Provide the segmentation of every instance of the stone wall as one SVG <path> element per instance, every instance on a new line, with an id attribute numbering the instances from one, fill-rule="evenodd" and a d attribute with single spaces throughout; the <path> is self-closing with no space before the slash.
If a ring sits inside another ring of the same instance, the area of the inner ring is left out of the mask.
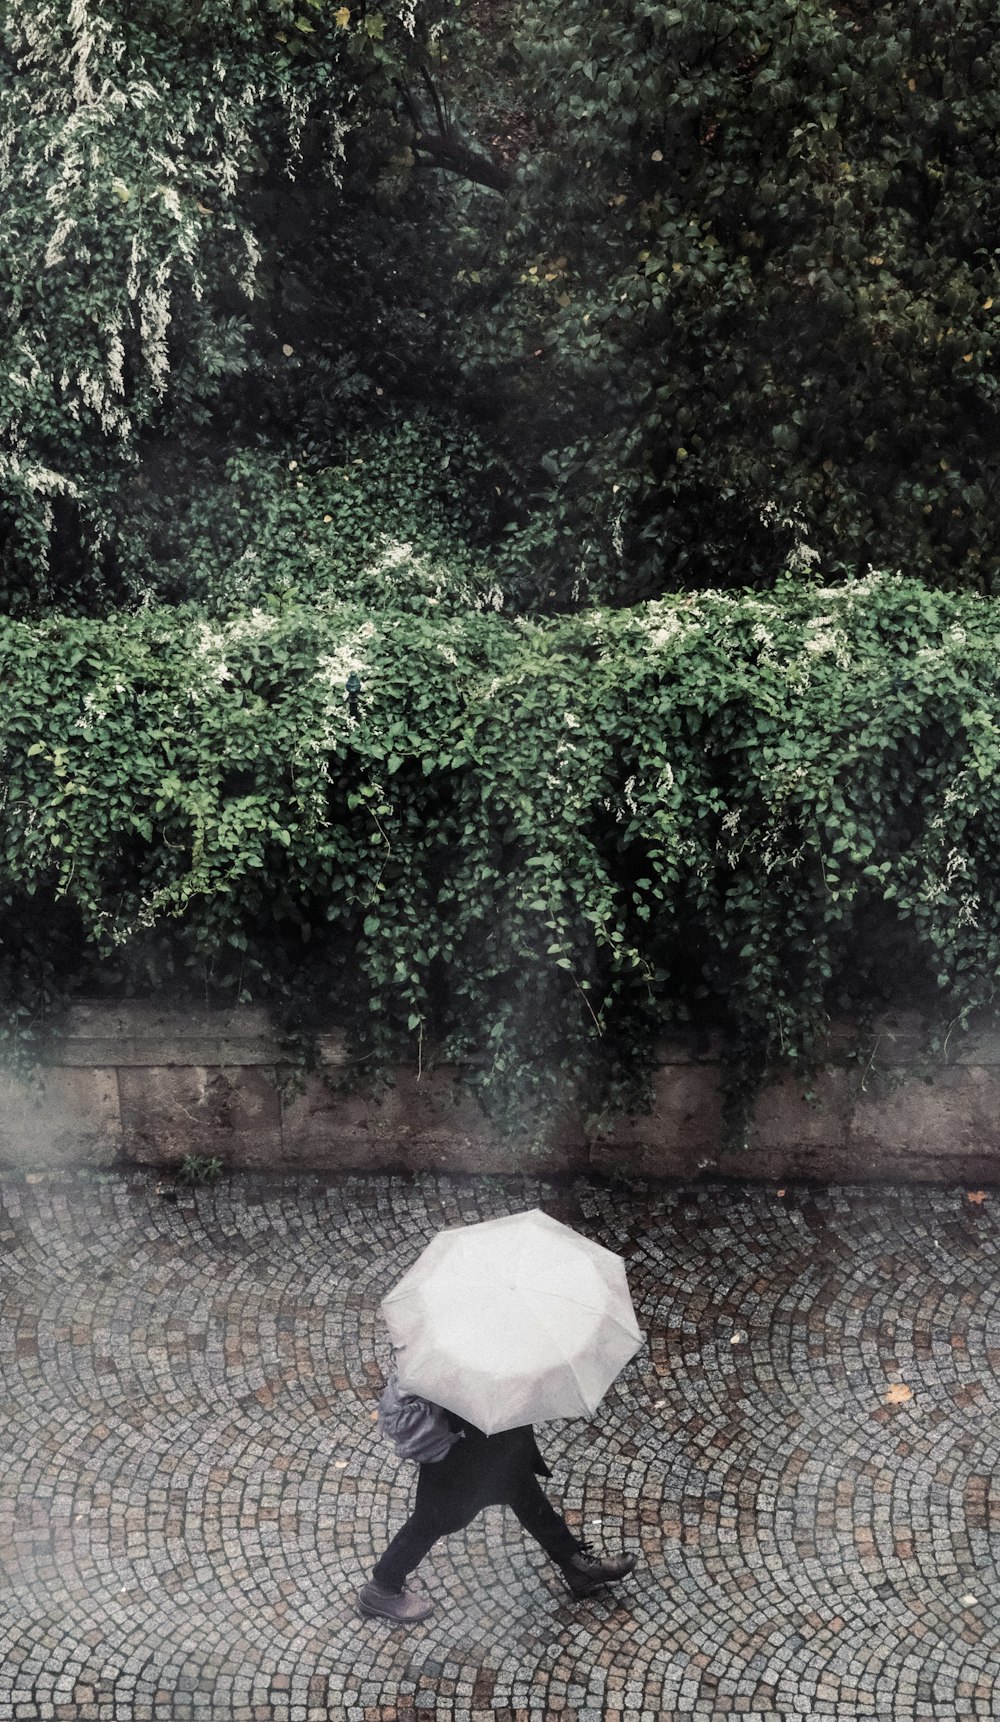
<path id="1" fill-rule="evenodd" d="M 278 1040 L 264 1010 L 166 1012 L 148 1003 L 76 1005 L 61 1039 L 29 1077 L 0 1076 L 0 1165 L 28 1168 L 136 1163 L 162 1167 L 178 1164 L 186 1154 L 217 1156 L 227 1169 L 420 1169 L 506 1173 L 526 1167 L 526 1149 L 503 1140 L 448 1070 L 400 1067 L 384 1099 L 336 1091 L 346 1056 L 335 1034 L 322 1038 L 322 1071 L 289 1083 Z M 759 1096 L 748 1146 L 742 1153 L 723 1149 L 719 1048 L 707 1037 L 665 1046 L 651 1114 L 618 1119 L 608 1134 L 588 1139 L 581 1120 L 567 1112 L 529 1156 L 533 1170 L 690 1177 L 700 1172 L 775 1180 L 989 1182 L 1000 1161 L 1000 1035 L 964 1035 L 946 1063 L 928 1063 L 917 1020 L 904 1016 L 884 1019 L 873 1037 L 870 1057 L 851 1058 L 847 1031 L 835 1039 L 830 1063 L 808 1085 L 788 1075 Z"/>

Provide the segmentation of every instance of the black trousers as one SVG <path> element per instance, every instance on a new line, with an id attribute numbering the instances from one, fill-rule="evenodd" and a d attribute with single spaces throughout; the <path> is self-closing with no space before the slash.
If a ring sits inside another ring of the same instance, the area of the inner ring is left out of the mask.
<path id="1" fill-rule="evenodd" d="M 491 1502 L 478 1499 L 442 1503 L 439 1492 L 426 1486 L 423 1470 L 418 1485 L 414 1512 L 391 1542 L 374 1569 L 375 1582 L 394 1592 L 401 1589 L 408 1574 L 414 1569 L 436 1540 L 466 1527 L 488 1503 L 509 1506 L 522 1525 L 556 1563 L 562 1564 L 571 1559 L 583 1546 L 553 1507 L 533 1474 L 529 1472 L 508 1482 L 502 1497 Z"/>

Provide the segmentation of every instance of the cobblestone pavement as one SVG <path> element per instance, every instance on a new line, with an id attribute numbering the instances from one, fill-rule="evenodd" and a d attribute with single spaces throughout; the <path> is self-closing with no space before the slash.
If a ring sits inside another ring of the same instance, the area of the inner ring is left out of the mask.
<path id="1" fill-rule="evenodd" d="M 673 1717 L 946 1719 L 1000 1715 L 998 1592 L 1000 1349 L 998 1204 L 963 1191 L 773 1190 L 725 1185 L 624 1190 L 501 1179 L 236 1180 L 167 1202 L 150 1176 L 75 1175 L 4 1179 L 0 1226 L 0 1718 L 216 1719 L 222 1722 L 418 1722 L 425 1713 L 455 1722 L 644 1722 Z M 414 1470 L 396 1464 L 371 1422 L 385 1348 L 377 1301 L 435 1230 L 536 1204 L 624 1253 L 649 1349 L 630 1365 L 592 1424 L 549 1425 L 542 1438 L 567 1515 L 597 1540 L 642 1551 L 635 1580 L 576 1604 L 545 1557 L 498 1508 L 432 1552 L 420 1571 L 438 1612 L 410 1632 L 356 1617 L 353 1593 L 407 1508 Z"/>

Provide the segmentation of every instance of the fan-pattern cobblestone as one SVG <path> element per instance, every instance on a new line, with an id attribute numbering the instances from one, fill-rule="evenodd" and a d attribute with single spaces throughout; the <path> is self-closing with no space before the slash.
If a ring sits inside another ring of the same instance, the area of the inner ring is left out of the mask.
<path id="1" fill-rule="evenodd" d="M 963 1190 L 775 1189 L 730 1185 L 613 1188 L 582 1182 L 421 1177 L 241 1178 L 166 1199 L 150 1175 L 7 1175 L 0 1186 L 0 1718 L 42 1722 L 327 1722 L 658 1722 L 662 1718 L 924 1722 L 1000 1715 L 997 1537 L 1000 1527 L 1000 1197 L 974 1201 Z M 623 1374 L 592 1424 L 552 1425 L 540 1433 L 567 1516 L 598 1544 L 641 1551 L 634 1580 L 579 1603 L 513 1519 L 496 1508 L 431 1553 L 420 1572 L 437 1613 L 410 1631 L 358 1618 L 353 1594 L 407 1509 L 414 1474 L 381 1443 L 372 1419 L 387 1348 L 377 1302 L 437 1229 L 537 1205 L 624 1254 L 647 1348 Z"/>

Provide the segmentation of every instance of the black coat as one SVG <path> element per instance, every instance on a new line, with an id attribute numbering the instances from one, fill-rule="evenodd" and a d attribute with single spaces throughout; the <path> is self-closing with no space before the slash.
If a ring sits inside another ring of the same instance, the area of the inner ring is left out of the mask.
<path id="1" fill-rule="evenodd" d="M 484 1506 L 509 1502 L 527 1478 L 551 1474 L 538 1449 L 532 1426 L 525 1425 L 490 1436 L 449 1412 L 448 1417 L 451 1428 L 462 1431 L 462 1437 L 441 1461 L 420 1465 L 416 1509 L 441 1526 L 442 1531 L 468 1523 Z"/>

